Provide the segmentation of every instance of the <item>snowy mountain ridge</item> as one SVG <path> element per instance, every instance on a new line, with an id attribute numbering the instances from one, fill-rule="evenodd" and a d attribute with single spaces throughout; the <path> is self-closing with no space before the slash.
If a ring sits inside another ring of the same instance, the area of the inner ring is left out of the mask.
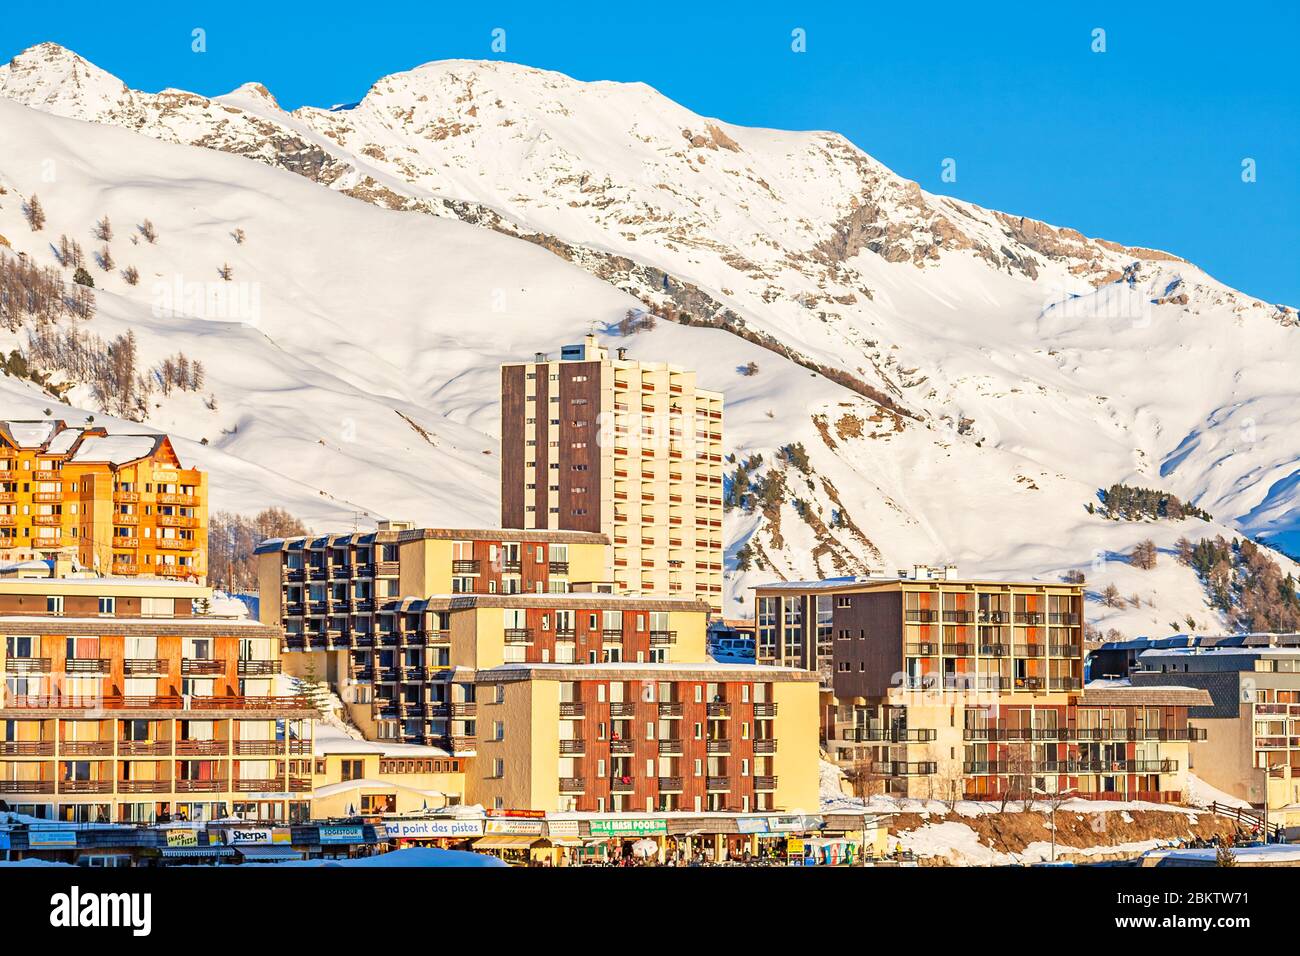
<path id="1" fill-rule="evenodd" d="M 91 147 L 141 152 L 141 160 L 69 185 L 77 203 L 0 158 L 17 195 L 40 191 L 55 229 L 84 233 L 130 183 L 145 183 L 137 204 L 188 197 L 155 219 L 163 233 L 147 278 L 205 277 L 226 258 L 260 290 L 263 321 L 253 330 L 197 321 L 144 323 L 162 351 L 198 335 L 207 349 L 278 349 L 268 382 L 243 373 L 234 354 L 228 379 L 208 373 L 222 410 L 239 406 L 238 432 L 227 421 L 210 444 L 368 511 L 431 521 L 495 521 L 496 362 L 550 349 L 637 306 L 680 320 L 622 342 L 647 359 L 694 354 L 704 384 L 728 393 L 727 441 L 740 459 L 759 452 L 784 493 L 773 505 L 727 517 L 730 562 L 745 544 L 754 569 L 729 575 L 729 614 L 752 581 L 955 559 L 970 572 L 1049 577 L 1082 566 L 1093 580 L 1149 592 L 1155 606 L 1100 614 L 1123 629 L 1162 631 L 1188 614 L 1210 623 L 1198 586 L 1181 566 L 1138 572 L 1118 560 L 1142 536 L 1169 548 L 1180 534 L 1296 535 L 1295 310 L 1236 293 L 1172 254 L 1128 247 L 919 190 L 835 134 L 748 129 L 697 116 L 640 84 L 591 83 L 501 62 L 446 61 L 382 79 L 350 109 L 282 111 L 266 89 L 251 83 L 215 100 L 175 90 L 141 94 L 63 48 L 44 43 L 0 68 L 0 96 L 30 107 L 0 112 L 7 128 L 70 133 L 31 110 L 131 131 L 172 145 L 126 147 L 116 130 L 64 145 L 74 168 Z M 1161 486 L 1211 511 L 1220 523 L 1115 524 L 1083 511 L 1097 489 L 1116 481 Z M 103 276 L 99 325 L 133 325 L 150 292 Z M 195 439 L 212 413 L 170 397 L 149 418 Z M 524 317 L 513 289 L 516 274 L 547 287 L 582 290 Z M 352 445 L 375 443 L 385 456 L 416 456 L 380 475 Z M 0 233 L 27 242 L 12 202 L 0 198 Z M 807 449 L 808 471 L 777 461 L 776 450 L 793 442 Z M 362 417 L 343 414 L 334 396 L 364 395 Z M 236 187 L 220 197 L 192 180 L 211 175 Z M 300 396 L 296 417 L 280 401 L 291 373 Z M 304 424 L 329 434 L 299 458 Z M 311 230 L 281 231 L 283 209 L 310 221 Z M 382 331 L 359 346 L 349 314 Z M 378 289 L 376 270 L 399 287 L 357 295 L 348 279 Z M 154 164 L 183 162 L 194 178 L 162 176 Z M 265 169 L 183 147 L 194 145 L 257 160 Z M 236 249 L 221 232 L 239 224 L 251 238 Z M 496 268 L 456 254 L 468 242 Z M 220 229 L 189 208 L 219 210 Z M 441 470 L 441 455 L 454 445 L 454 470 Z M 430 268 L 430 250 L 458 268 Z M 466 342 L 464 328 L 493 330 Z"/>

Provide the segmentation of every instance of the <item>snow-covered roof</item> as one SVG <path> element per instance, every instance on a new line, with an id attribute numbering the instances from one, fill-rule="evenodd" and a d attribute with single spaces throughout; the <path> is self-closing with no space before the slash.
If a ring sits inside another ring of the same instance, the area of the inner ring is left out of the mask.
<path id="1" fill-rule="evenodd" d="M 154 435 L 110 435 L 108 436 L 92 436 L 84 439 L 69 460 L 76 463 L 87 462 L 105 462 L 118 465 L 138 460 L 149 456 L 162 440 L 162 436 Z"/>
<path id="2" fill-rule="evenodd" d="M 62 455 L 70 451 L 82 434 L 81 429 L 73 428 L 66 428 L 57 433 L 49 442 L 46 450 L 50 453 Z"/>
<path id="3" fill-rule="evenodd" d="M 51 421 L 7 421 L 2 424 L 18 446 L 25 449 L 40 448 L 48 441 L 55 431 L 58 423 Z"/>
<path id="4" fill-rule="evenodd" d="M 489 680 L 499 677 L 534 674 L 541 676 L 573 672 L 578 679 L 585 679 L 644 673 L 649 673 L 697 678 L 716 673 L 723 673 L 758 678 L 776 678 L 800 680 L 813 680 L 818 678 L 814 672 L 784 666 L 717 662 L 678 663 L 672 662 L 606 662 L 591 664 L 563 663 L 525 663 L 513 662 L 478 670 L 477 678 Z"/>
<path id="5" fill-rule="evenodd" d="M 327 785 L 314 789 L 313 798 L 322 798 L 361 789 L 372 789 L 397 790 L 429 797 L 445 797 L 449 796 L 441 791 L 422 789 L 408 786 L 391 779 L 387 780 L 379 780 L 367 778 L 360 778 Z"/>
<path id="6" fill-rule="evenodd" d="M 434 746 L 384 741 L 374 741 L 351 736 L 341 728 L 327 721 L 317 721 L 313 735 L 313 753 L 318 756 L 333 754 L 379 754 L 383 756 L 411 758 L 426 757 L 443 758 L 451 756 L 450 752 Z"/>

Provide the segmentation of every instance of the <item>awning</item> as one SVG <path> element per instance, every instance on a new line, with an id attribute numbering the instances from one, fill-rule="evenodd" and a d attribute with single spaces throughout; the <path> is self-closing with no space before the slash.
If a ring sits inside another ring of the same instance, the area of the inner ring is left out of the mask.
<path id="1" fill-rule="evenodd" d="M 582 838 L 554 836 L 544 838 L 542 842 L 559 847 L 580 847 L 585 845 Z"/>
<path id="2" fill-rule="evenodd" d="M 193 857 L 231 856 L 235 853 L 232 848 L 224 846 L 200 846 L 196 847 L 159 847 L 161 856 L 169 858 Z"/>
<path id="3" fill-rule="evenodd" d="M 492 835 L 482 837 L 476 840 L 472 846 L 476 849 L 527 849 L 540 840 L 539 836 L 515 835 Z"/>
<path id="4" fill-rule="evenodd" d="M 301 852 L 285 845 L 251 845 L 247 846 L 239 845 L 234 848 L 245 860 L 272 861 L 294 860 L 303 858 Z"/>

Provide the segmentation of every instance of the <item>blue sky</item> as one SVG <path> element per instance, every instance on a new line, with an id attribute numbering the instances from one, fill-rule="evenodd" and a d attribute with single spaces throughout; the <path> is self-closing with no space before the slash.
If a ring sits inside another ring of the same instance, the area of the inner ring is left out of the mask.
<path id="1" fill-rule="evenodd" d="M 0 22 L 0 59 L 46 39 L 70 47 L 134 87 L 152 91 L 171 86 L 215 96 L 253 79 L 264 83 L 286 108 L 356 101 L 378 77 L 439 58 L 498 58 L 562 71 L 578 78 L 644 81 L 697 112 L 745 125 L 836 130 L 901 174 L 929 189 L 1128 244 L 1162 248 L 1186 257 L 1225 282 L 1264 299 L 1300 306 L 1300 76 L 1295 67 L 1300 5 L 1287 2 L 1232 5 L 1110 3 L 991 4 L 749 3 L 744 15 L 713 11 L 704 3 L 591 4 L 592 12 L 537 4 L 346 4 L 314 3 L 307 19 L 262 3 L 231 1 L 218 4 L 134 4 L 130 13 L 114 5 L 10 5 Z M 191 52 L 191 30 L 206 30 L 207 52 Z M 806 30 L 807 52 L 791 51 L 793 29 Z M 505 29 L 505 53 L 490 49 L 494 27 Z M 956 182 L 941 181 L 944 159 L 956 160 Z M 1242 182 L 1244 159 L 1255 160 L 1256 182 Z M 1093 30 L 1104 29 L 1106 52 L 1093 52 Z"/>

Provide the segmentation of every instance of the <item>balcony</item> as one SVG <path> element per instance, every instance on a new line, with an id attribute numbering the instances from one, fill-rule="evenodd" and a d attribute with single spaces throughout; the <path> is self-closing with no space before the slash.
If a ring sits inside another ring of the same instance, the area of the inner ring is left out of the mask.
<path id="1" fill-rule="evenodd" d="M 113 741 L 77 741 L 65 740 L 60 742 L 59 750 L 62 755 L 73 756 L 102 756 L 113 755 Z"/>
<path id="2" fill-rule="evenodd" d="M 610 782 L 610 790 L 614 793 L 630 793 L 634 791 L 635 787 L 635 782 L 629 777 L 613 777 Z"/>
<path id="3" fill-rule="evenodd" d="M 905 653 L 908 656 L 932 656 L 938 654 L 938 645 L 931 642 L 921 642 L 919 643 L 910 643 L 906 644 Z"/>
<path id="4" fill-rule="evenodd" d="M 658 714 L 660 718 L 682 718 L 684 711 L 684 705 L 680 702 L 660 702 L 658 706 Z"/>
<path id="5" fill-rule="evenodd" d="M 569 756 L 581 756 L 585 754 L 586 750 L 586 745 L 584 740 L 578 739 L 565 739 L 559 741 L 559 754 Z"/>
<path id="6" fill-rule="evenodd" d="M 283 792 L 285 788 L 284 778 L 236 778 L 231 788 L 235 792 Z"/>
<path id="7" fill-rule="evenodd" d="M 229 753 L 229 741 L 217 739 L 206 740 L 184 739 L 178 739 L 175 743 L 175 754 L 179 757 L 202 756 L 221 756 Z"/>
<path id="8" fill-rule="evenodd" d="M 878 761 L 873 764 L 874 771 L 890 776 L 917 776 L 932 775 L 937 772 L 937 763 L 932 761 L 909 762 L 905 761 Z"/>
<path id="9" fill-rule="evenodd" d="M 569 572 L 569 561 L 550 561 L 548 564 L 548 572 L 552 574 L 567 575 Z"/>
<path id="10" fill-rule="evenodd" d="M 612 718 L 628 718 L 635 717 L 636 713 L 636 704 L 633 702 L 620 701 L 610 703 L 610 713 Z"/>
<path id="11" fill-rule="evenodd" d="M 582 702 L 561 702 L 559 705 L 559 716 L 565 718 L 581 718 L 585 717 L 585 704 Z"/>
<path id="12" fill-rule="evenodd" d="M 43 741 L 0 741 L 0 756 L 52 756 L 54 752 L 54 743 L 51 739 Z"/>
<path id="13" fill-rule="evenodd" d="M 939 619 L 939 611 L 931 609 L 909 609 L 905 611 L 905 621 L 908 623 L 937 623 Z"/>
<path id="14" fill-rule="evenodd" d="M 171 754 L 171 740 L 148 741 L 130 740 L 119 740 L 117 746 L 119 756 L 163 756 Z"/>
<path id="15" fill-rule="evenodd" d="M 755 718 L 773 718 L 777 716 L 778 710 L 778 705 L 773 702 L 754 703 L 753 708 Z"/>
<path id="16" fill-rule="evenodd" d="M 1042 612 L 1034 611 L 1018 611 L 1014 613 L 1014 623 L 1024 625 L 1039 626 L 1045 623 L 1045 616 Z"/>
<path id="17" fill-rule="evenodd" d="M 732 717 L 732 705 L 728 702 L 712 702 L 707 704 L 706 708 L 707 716 L 711 718 L 728 719 Z"/>
<path id="18" fill-rule="evenodd" d="M 477 709 L 476 702 L 455 702 L 450 704 L 450 713 L 453 718 L 460 718 L 475 717 Z"/>
<path id="19" fill-rule="evenodd" d="M 199 504 L 199 500 L 197 496 L 186 494 L 159 492 L 156 497 L 157 504 L 165 505 L 195 506 Z"/>
<path id="20" fill-rule="evenodd" d="M 609 743 L 610 753 L 616 755 L 630 755 L 634 753 L 635 747 L 634 741 L 625 739 L 611 739 Z"/>
<path id="21" fill-rule="evenodd" d="M 622 629 L 605 629 L 601 631 L 602 641 L 608 643 L 621 643 L 624 638 Z"/>
<path id="22" fill-rule="evenodd" d="M 261 756 L 282 755 L 285 751 L 285 742 L 273 740 L 234 740 L 233 745 L 233 751 L 235 755 L 248 756 Z"/>
<path id="23" fill-rule="evenodd" d="M 92 674 L 101 675 L 109 673 L 110 663 L 109 659 L 86 658 L 70 658 L 65 661 L 65 674 Z"/>
<path id="24" fill-rule="evenodd" d="M 678 738 L 670 738 L 658 740 L 658 753 L 662 756 L 681 756 L 683 753 L 683 741 Z"/>
<path id="25" fill-rule="evenodd" d="M 755 791 L 774 791 L 777 787 L 777 777 L 770 775 L 761 775 L 753 777 Z"/>
<path id="26" fill-rule="evenodd" d="M 583 779 L 578 777 L 560 777 L 558 783 L 559 792 L 565 794 L 580 794 L 585 793 L 585 784 Z"/>
<path id="27" fill-rule="evenodd" d="M 527 628 L 506 628 L 504 631 L 504 639 L 507 644 L 527 644 L 533 642 L 532 630 Z"/>
<path id="28" fill-rule="evenodd" d="M 220 675 L 225 673 L 225 662 L 218 660 L 184 658 L 181 663 L 181 675 L 186 676 L 205 676 Z"/>
<path id="29" fill-rule="evenodd" d="M 1067 658 L 1077 658 L 1081 657 L 1082 651 L 1081 647 L 1077 645 L 1049 645 L 1049 655 L 1054 657 Z"/>
<path id="30" fill-rule="evenodd" d="M 0 793 L 17 794 L 54 794 L 54 780 L 0 780 Z"/>
<path id="31" fill-rule="evenodd" d="M 677 631 L 657 631 L 653 630 L 649 632 L 649 644 L 652 646 L 659 646 L 672 645 L 677 643 Z"/>
<path id="32" fill-rule="evenodd" d="M 502 573 L 521 573 L 522 564 L 520 560 L 516 559 L 512 560 L 501 560 L 501 569 Z"/>
<path id="33" fill-rule="evenodd" d="M 125 676 L 164 675 L 167 670 L 167 662 L 162 659 L 125 659 L 123 663 L 123 671 Z"/>
<path id="34" fill-rule="evenodd" d="M 273 676 L 281 673 L 282 665 L 280 659 L 264 660 L 240 659 L 238 663 L 238 675 L 242 677 Z"/>
<path id="35" fill-rule="evenodd" d="M 170 779 L 162 778 L 144 779 L 119 780 L 117 784 L 118 792 L 126 794 L 137 793 L 167 793 L 172 791 L 172 783 Z"/>
<path id="36" fill-rule="evenodd" d="M 5 672 L 15 674 L 24 674 L 45 673 L 50 671 L 51 665 L 51 658 L 37 658 L 31 657 L 23 658 L 16 657 L 5 659 Z"/>
<path id="37" fill-rule="evenodd" d="M 731 787 L 729 777 L 714 776 L 706 777 L 706 789 L 709 791 L 730 791 Z"/>
<path id="38" fill-rule="evenodd" d="M 726 755 L 731 753 L 731 742 L 727 739 L 711 739 L 707 741 L 707 753 L 713 755 Z"/>
<path id="39" fill-rule="evenodd" d="M 572 642 L 576 641 L 577 635 L 575 630 L 571 628 L 566 628 L 562 629 L 558 628 L 555 631 L 555 641 L 561 641 Z"/>
<path id="40" fill-rule="evenodd" d="M 114 792 L 114 782 L 111 778 L 107 780 L 62 780 L 58 782 L 58 793 L 63 794 L 110 794 Z"/>
<path id="41" fill-rule="evenodd" d="M 452 561 L 452 573 L 460 575 L 475 575 L 480 573 L 480 560 L 457 559 Z"/>
<path id="42" fill-rule="evenodd" d="M 852 742 L 864 742 L 919 743 L 935 741 L 937 734 L 936 730 L 928 728 L 870 727 L 851 727 L 844 731 L 845 739 Z"/>
<path id="43" fill-rule="evenodd" d="M 753 751 L 755 755 L 772 755 L 776 753 L 777 747 L 777 741 L 773 738 L 758 738 L 753 741 Z"/>

